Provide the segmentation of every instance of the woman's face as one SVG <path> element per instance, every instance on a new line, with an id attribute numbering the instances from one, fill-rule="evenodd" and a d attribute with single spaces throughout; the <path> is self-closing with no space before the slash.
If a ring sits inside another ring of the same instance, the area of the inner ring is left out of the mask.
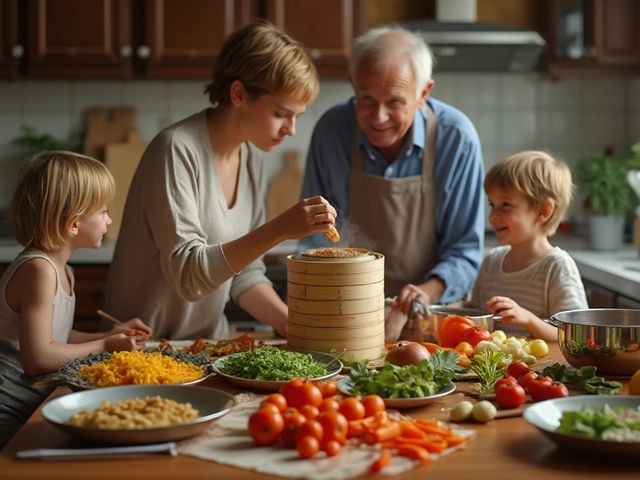
<path id="1" fill-rule="evenodd" d="M 288 136 L 294 136 L 297 118 L 306 111 L 306 103 L 294 97 L 273 96 L 268 94 L 259 96 L 242 106 L 242 125 L 248 140 L 261 150 L 270 151 L 279 144 Z"/>

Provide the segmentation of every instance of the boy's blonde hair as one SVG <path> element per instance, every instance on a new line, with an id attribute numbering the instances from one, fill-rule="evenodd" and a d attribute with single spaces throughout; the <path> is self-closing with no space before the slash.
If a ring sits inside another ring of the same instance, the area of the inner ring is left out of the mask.
<path id="1" fill-rule="evenodd" d="M 572 182 L 571 171 L 566 163 L 556 159 L 546 152 L 538 151 L 524 151 L 505 158 L 490 168 L 486 175 L 484 182 L 484 188 L 487 193 L 494 188 L 505 189 L 514 188 L 528 196 L 533 208 L 539 208 L 545 200 L 551 200 L 554 208 L 552 214 L 544 225 L 544 230 L 547 235 L 553 235 L 562 221 L 571 201 L 575 188 Z"/>
<path id="2" fill-rule="evenodd" d="M 319 81 L 316 69 L 303 46 L 288 35 L 267 21 L 261 20 L 250 24 L 234 32 L 227 37 L 215 62 L 211 81 L 204 89 L 213 105 L 229 106 L 231 102 L 230 97 L 230 87 L 234 81 L 239 80 L 253 99 L 265 94 L 276 96 L 295 96 L 306 104 L 313 103 L 319 92 Z"/>
<path id="3" fill-rule="evenodd" d="M 112 175 L 104 164 L 92 158 L 75 153 L 63 151 L 51 151 L 38 154 L 28 160 L 22 168 L 19 180 L 10 205 L 10 214 L 17 241 L 24 246 L 49 251 L 59 250 L 69 240 L 71 221 L 77 217 L 93 214 L 112 201 L 115 193 L 115 183 Z"/>

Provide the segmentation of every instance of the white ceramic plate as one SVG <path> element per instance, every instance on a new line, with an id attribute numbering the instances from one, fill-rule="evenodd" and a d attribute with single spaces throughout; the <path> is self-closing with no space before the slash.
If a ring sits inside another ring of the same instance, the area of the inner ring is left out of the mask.
<path id="1" fill-rule="evenodd" d="M 582 453 L 590 452 L 595 453 L 604 458 L 609 455 L 635 457 L 640 457 L 640 442 L 619 442 L 588 438 L 578 435 L 560 433 L 556 431 L 560 424 L 562 412 L 567 411 L 578 411 L 584 406 L 596 407 L 602 409 L 606 403 L 613 408 L 620 406 L 637 409 L 640 404 L 640 396 L 625 395 L 619 396 L 581 395 L 548 400 L 533 404 L 526 409 L 523 415 L 525 420 L 537 428 L 560 446 L 578 450 Z"/>
<path id="2" fill-rule="evenodd" d="M 451 394 L 457 389 L 453 382 L 449 382 L 449 384 L 439 390 L 436 394 L 424 397 L 408 398 L 394 398 L 396 399 L 383 398 L 384 401 L 387 408 L 400 409 L 417 408 L 428 404 L 444 396 Z M 338 382 L 338 388 L 343 394 L 352 395 L 352 381 L 350 377 L 345 377 Z"/>
<path id="3" fill-rule="evenodd" d="M 216 419 L 226 414 L 236 403 L 231 395 L 216 389 L 202 387 L 169 385 L 147 385 L 143 386 L 129 385 L 128 386 L 108 387 L 72 393 L 57 398 L 45 404 L 41 412 L 45 419 L 75 438 L 87 441 L 117 445 L 126 445 L 160 443 L 179 440 L 193 436 L 200 432 Z M 189 403 L 201 413 L 197 419 L 181 424 L 166 427 L 131 430 L 120 429 L 116 430 L 72 426 L 64 423 L 73 415 L 81 411 L 98 408 L 105 399 L 112 402 L 138 397 L 142 399 L 155 395 L 182 403 Z"/>
<path id="4" fill-rule="evenodd" d="M 212 364 L 213 371 L 224 378 L 232 384 L 240 388 L 244 388 L 248 390 L 266 392 L 276 392 L 288 381 L 271 381 L 250 379 L 229 375 L 222 372 L 220 368 L 221 363 L 231 357 L 244 355 L 244 352 L 223 357 L 214 361 Z M 327 364 L 327 375 L 311 379 L 314 380 L 326 380 L 336 375 L 342 370 L 343 366 L 341 362 L 335 356 L 328 354 L 319 352 L 288 349 L 291 351 L 295 351 L 299 353 L 311 354 L 316 362 Z"/>

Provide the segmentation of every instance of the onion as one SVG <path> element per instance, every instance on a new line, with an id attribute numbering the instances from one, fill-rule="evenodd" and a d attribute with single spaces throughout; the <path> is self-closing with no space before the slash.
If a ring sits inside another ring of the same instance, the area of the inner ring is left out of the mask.
<path id="1" fill-rule="evenodd" d="M 423 360 L 430 358 L 430 353 L 426 347 L 419 343 L 406 341 L 401 341 L 386 354 L 385 361 L 386 361 L 400 367 L 408 365 L 417 365 Z"/>

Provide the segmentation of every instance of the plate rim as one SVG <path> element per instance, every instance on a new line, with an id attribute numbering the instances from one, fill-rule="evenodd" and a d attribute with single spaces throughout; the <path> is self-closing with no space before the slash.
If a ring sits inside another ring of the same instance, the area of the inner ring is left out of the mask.
<path id="1" fill-rule="evenodd" d="M 440 398 L 455 392 L 457 387 L 453 381 L 449 381 L 447 385 L 439 389 L 435 394 L 424 397 L 400 398 L 382 398 L 388 408 L 412 408 L 425 405 L 436 399 Z M 348 385 L 345 385 L 353 380 L 348 376 L 347 376 L 337 382 L 339 390 L 344 394 L 353 395 L 350 386 L 348 391 L 342 388 Z"/>

